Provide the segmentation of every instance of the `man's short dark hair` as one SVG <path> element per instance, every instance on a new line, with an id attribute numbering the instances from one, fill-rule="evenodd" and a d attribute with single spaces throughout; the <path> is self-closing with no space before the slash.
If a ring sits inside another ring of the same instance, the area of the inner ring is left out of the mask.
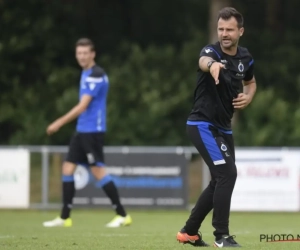
<path id="1" fill-rule="evenodd" d="M 87 38 L 80 38 L 76 43 L 75 47 L 77 48 L 79 46 L 89 46 L 91 50 L 91 51 L 95 51 L 95 46 L 91 39 Z"/>
<path id="2" fill-rule="evenodd" d="M 242 28 L 244 24 L 244 20 L 242 14 L 238 12 L 235 8 L 231 7 L 226 7 L 222 9 L 219 12 L 218 16 L 218 20 L 221 19 L 228 20 L 232 17 L 234 17 L 236 19 L 238 26 L 238 28 Z"/>

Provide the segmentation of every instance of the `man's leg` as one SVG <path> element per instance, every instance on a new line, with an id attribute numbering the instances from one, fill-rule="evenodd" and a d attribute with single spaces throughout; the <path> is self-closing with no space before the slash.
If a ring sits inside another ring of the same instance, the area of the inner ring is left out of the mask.
<path id="1" fill-rule="evenodd" d="M 235 182 L 237 173 L 235 164 L 234 163 L 234 154 L 230 152 L 228 144 L 221 134 L 214 128 L 207 123 L 202 122 L 197 125 L 188 125 L 187 127 L 188 133 L 193 143 L 208 166 L 212 176 L 212 180 L 209 185 L 199 198 L 188 219 L 185 226 L 182 231 L 186 231 L 188 235 L 193 235 L 199 228 L 204 219 L 211 209 L 214 208 L 213 219 L 213 225 L 216 229 L 214 233 L 217 241 L 225 235 L 229 235 L 229 216 L 231 197 Z"/>
<path id="2" fill-rule="evenodd" d="M 93 174 L 97 180 L 96 186 L 103 189 L 103 190 L 109 199 L 110 199 L 114 209 L 115 209 L 116 215 L 106 226 L 109 227 L 114 228 L 124 226 L 129 226 L 132 222 L 132 218 L 128 215 L 127 215 L 125 210 L 120 201 L 120 199 L 118 191 L 112 178 L 110 175 L 106 174 L 105 168 L 102 166 L 94 166 L 90 168 Z"/>
<path id="3" fill-rule="evenodd" d="M 235 158 L 233 140 L 232 135 L 223 134 L 213 127 L 207 124 L 203 123 L 197 126 L 200 139 L 199 141 L 197 138 L 194 126 L 189 129 L 195 133 L 190 133 L 193 142 L 209 168 L 212 176 L 212 180 L 209 186 L 200 197 L 189 219 L 186 224 L 186 228 L 191 228 L 188 230 L 195 230 L 196 226 L 200 226 L 208 212 L 210 205 L 213 204 L 213 221 L 212 223 L 215 229 L 214 233 L 215 237 L 215 241 L 214 245 L 217 247 L 240 247 L 229 234 L 229 220 L 231 200 L 232 194 L 237 176 L 237 171 L 235 163 Z M 213 190 L 214 186 L 214 192 L 210 192 L 207 190 Z M 211 198 L 213 198 L 213 202 L 211 203 Z M 202 149 L 204 144 L 205 150 Z M 200 140 L 203 143 L 199 143 Z"/>
<path id="4" fill-rule="evenodd" d="M 76 164 L 69 162 L 64 162 L 63 167 L 62 177 L 63 205 L 61 213 L 61 219 L 66 219 L 70 218 L 71 208 L 72 210 L 73 199 L 75 194 L 75 190 L 74 173 L 76 168 Z"/>
<path id="5" fill-rule="evenodd" d="M 120 201 L 119 193 L 115 184 L 111 176 L 107 174 L 105 168 L 103 148 L 104 142 L 104 133 L 90 133 L 90 134 L 82 136 L 82 143 L 87 156 L 88 161 L 91 168 L 92 174 L 96 177 L 97 181 L 96 185 L 101 188 L 102 188 L 105 193 L 110 200 L 115 210 L 117 215 L 115 217 L 111 222 L 106 225 L 108 227 L 114 227 L 127 226 L 131 224 L 132 220 L 130 216 L 126 214 L 126 212 Z"/>
<path id="6" fill-rule="evenodd" d="M 115 209 L 117 215 L 119 215 L 123 217 L 126 217 L 126 212 L 120 201 L 119 194 L 116 186 L 115 185 L 111 176 L 107 174 L 105 168 L 102 166 L 94 166 L 90 168 L 93 174 L 97 180 L 97 186 L 102 188 L 105 193 L 109 199 L 110 199 L 114 209 Z"/>
<path id="7" fill-rule="evenodd" d="M 209 184 L 199 197 L 194 207 L 191 212 L 190 216 L 186 222 L 186 224 L 184 227 L 185 231 L 190 235 L 194 235 L 197 234 L 200 228 L 202 223 L 209 212 L 212 210 L 213 206 L 213 200 L 216 182 L 215 180 L 211 180 Z"/>
<path id="8" fill-rule="evenodd" d="M 214 233 L 215 237 L 215 241 L 214 245 L 217 247 L 241 247 L 229 234 L 229 222 L 231 201 L 232 195 L 234 188 L 237 176 L 237 169 L 235 163 L 235 155 L 234 148 L 233 139 L 232 135 L 220 134 L 221 135 L 216 137 L 216 141 L 221 151 L 226 163 L 224 164 L 212 166 L 212 171 L 216 172 L 217 180 L 217 184 L 215 189 L 214 198 L 214 208 L 213 219 L 212 223 L 215 229 Z"/>
<path id="9" fill-rule="evenodd" d="M 207 214 L 212 210 L 213 206 L 213 200 L 216 183 L 213 173 L 211 173 L 212 179 L 206 189 L 202 193 L 198 199 L 185 225 L 177 235 L 177 239 L 179 242 L 191 244 L 195 246 L 207 246 L 206 242 L 203 242 L 202 238 L 198 233 L 200 227 Z M 208 128 L 208 124 L 204 123 L 204 127 L 202 129 L 211 137 L 209 141 L 206 136 L 202 137 L 199 130 L 202 126 L 192 125 L 187 125 L 187 133 L 191 140 L 194 145 L 208 166 L 213 164 L 210 154 L 206 147 L 211 148 L 209 144 L 215 143 L 210 131 Z M 197 237 L 198 234 L 199 239 L 195 243 L 191 243 L 191 237 Z"/>
<path id="10" fill-rule="evenodd" d="M 213 208 L 213 200 L 216 183 L 213 173 L 211 173 L 212 179 L 207 187 L 202 193 L 198 199 L 194 208 L 193 208 L 184 228 L 189 235 L 193 235 L 197 233 L 203 221 L 207 215 Z M 213 162 L 210 153 L 207 149 L 208 147 L 211 151 L 213 147 L 208 144 L 213 145 L 215 142 L 210 130 L 209 131 L 208 125 L 204 124 L 203 129 L 201 126 L 193 125 L 187 125 L 187 133 L 196 148 L 201 156 L 208 166 L 213 165 Z M 204 131 L 210 138 L 207 136 L 203 136 L 203 132 L 200 133 L 200 129 Z"/>
<path id="11" fill-rule="evenodd" d="M 62 200 L 63 204 L 60 216 L 55 219 L 51 221 L 47 221 L 42 224 L 46 227 L 57 227 L 61 226 L 64 227 L 68 227 L 72 226 L 72 221 L 70 215 L 72 207 L 72 203 L 75 193 L 74 173 L 78 162 L 87 162 L 86 157 L 81 147 L 79 138 L 78 133 L 72 137 L 69 147 L 69 151 L 67 155 L 66 160 L 62 167 Z"/>

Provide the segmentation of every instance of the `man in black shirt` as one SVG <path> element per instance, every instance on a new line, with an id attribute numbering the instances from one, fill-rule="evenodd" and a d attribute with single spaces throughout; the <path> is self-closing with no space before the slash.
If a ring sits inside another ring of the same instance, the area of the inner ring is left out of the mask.
<path id="1" fill-rule="evenodd" d="M 226 247 L 241 247 L 229 233 L 229 219 L 231 199 L 237 176 L 237 171 L 235 163 L 235 154 L 234 145 L 231 127 L 231 120 L 235 110 L 242 109 L 249 105 L 256 91 L 256 83 L 254 75 L 254 60 L 246 48 L 238 46 L 239 39 L 243 34 L 244 30 L 243 25 L 243 17 L 235 8 L 226 7 L 219 12 L 217 29 L 219 42 L 208 45 L 202 49 L 200 54 L 197 85 L 194 94 L 194 101 L 193 108 L 188 118 L 187 125 L 187 132 L 192 142 L 195 146 L 208 166 L 211 174 L 211 180 L 207 188 L 203 191 L 191 213 L 185 225 L 177 235 L 177 240 L 182 243 L 188 243 L 194 246 L 207 246 L 198 231 L 207 214 L 213 209 L 213 217 L 212 224 L 215 229 L 214 233 L 215 239 L 214 246 L 219 248 Z"/>

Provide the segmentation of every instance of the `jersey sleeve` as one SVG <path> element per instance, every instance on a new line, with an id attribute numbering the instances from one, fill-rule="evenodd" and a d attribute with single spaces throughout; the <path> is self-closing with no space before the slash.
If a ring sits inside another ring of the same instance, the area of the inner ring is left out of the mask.
<path id="1" fill-rule="evenodd" d="M 82 94 L 91 95 L 89 96 L 95 97 L 99 92 L 105 80 L 105 79 L 104 75 L 96 74 L 92 74 L 85 79 L 85 85 L 87 87 L 83 90 Z"/>
<path id="2" fill-rule="evenodd" d="M 244 79 L 245 81 L 249 81 L 253 78 L 254 74 L 254 61 L 252 58 L 251 61 L 249 63 L 249 67 L 247 71 L 246 70 Z"/>
<path id="3" fill-rule="evenodd" d="M 200 57 L 205 56 L 210 57 L 215 60 L 217 61 L 221 60 L 219 59 L 221 58 L 219 53 L 210 45 L 209 45 L 205 47 L 201 50 L 199 58 Z"/>

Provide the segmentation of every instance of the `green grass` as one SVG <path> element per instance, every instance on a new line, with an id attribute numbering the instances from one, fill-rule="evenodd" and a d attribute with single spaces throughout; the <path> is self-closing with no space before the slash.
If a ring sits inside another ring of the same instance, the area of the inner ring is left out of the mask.
<path id="1" fill-rule="evenodd" d="M 111 211 L 79 210 L 74 210 L 73 215 L 73 228 L 42 228 L 42 221 L 54 218 L 57 214 L 56 212 L 34 211 L 30 210 L 26 211 L 14 211 L 0 210 L 0 249 L 30 250 L 39 249 L 46 249 L 65 250 L 70 249 L 74 250 L 79 249 L 93 250 L 93 249 L 116 250 L 122 249 L 131 250 L 179 250 L 195 249 L 192 246 L 179 244 L 175 238 L 177 232 L 183 225 L 189 213 L 188 211 L 131 211 L 134 222 L 131 227 L 112 229 L 108 229 L 103 226 L 112 218 L 113 214 Z M 256 250 L 261 249 L 286 250 L 300 249 L 300 242 L 268 243 L 260 242 L 259 237 L 260 234 L 291 234 L 295 235 L 300 234 L 300 213 L 232 213 L 231 218 L 231 234 L 237 235 L 236 239 L 243 247 L 243 249 L 251 249 Z M 211 244 L 214 239 L 212 233 L 214 230 L 211 225 L 211 215 L 209 215 L 203 224 L 201 229 L 204 240 Z"/>

